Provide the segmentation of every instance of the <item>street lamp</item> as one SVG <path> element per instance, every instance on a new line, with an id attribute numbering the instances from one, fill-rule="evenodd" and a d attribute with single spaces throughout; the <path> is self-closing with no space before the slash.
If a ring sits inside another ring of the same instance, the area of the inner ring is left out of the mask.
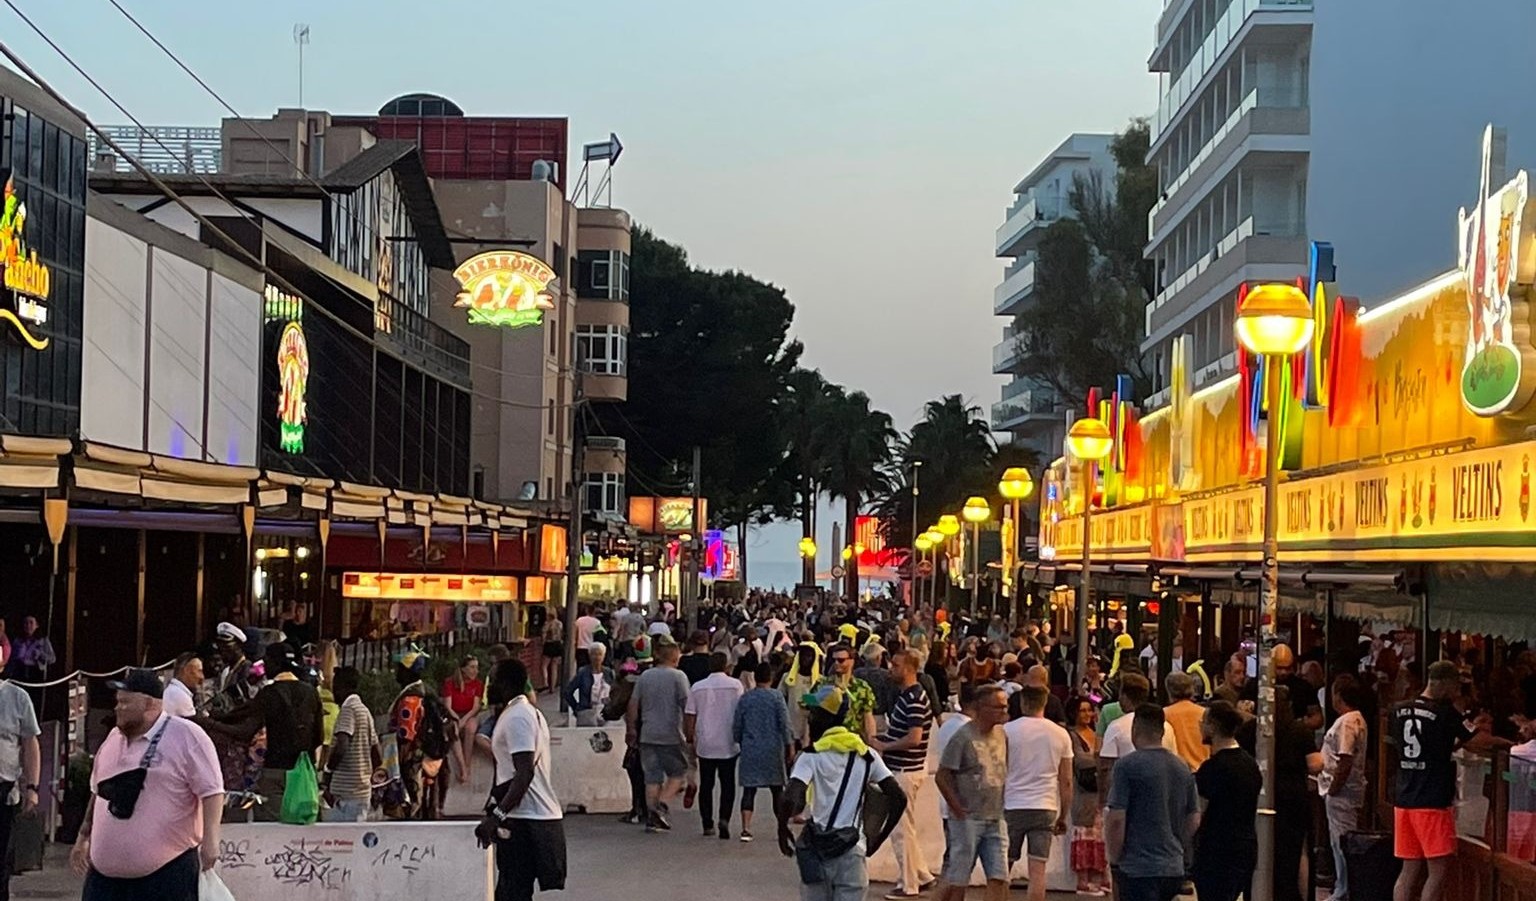
<path id="1" fill-rule="evenodd" d="M 916 534 L 913 540 L 913 552 L 911 565 L 912 599 L 912 607 L 916 607 L 920 601 L 919 594 L 920 579 L 919 566 L 923 555 L 929 553 L 935 544 L 927 538 L 926 533 Z"/>
<path id="2" fill-rule="evenodd" d="M 979 496 L 972 496 L 966 501 L 961 514 L 965 521 L 972 525 L 972 590 L 970 608 L 974 613 L 979 607 L 979 525 L 990 518 L 991 510 L 986 500 Z"/>
<path id="3" fill-rule="evenodd" d="M 1275 772 L 1276 760 L 1274 702 L 1275 673 L 1272 656 L 1278 612 L 1277 485 L 1281 439 L 1277 428 L 1283 400 L 1281 374 L 1289 357 L 1305 349 L 1313 337 L 1314 317 L 1305 293 L 1293 284 L 1263 284 L 1248 292 L 1238 308 L 1235 323 L 1236 337 L 1246 350 L 1262 358 L 1268 416 L 1264 484 L 1262 589 L 1258 651 L 1258 717 L 1256 747 L 1262 779 L 1257 825 L 1258 857 L 1252 885 L 1254 901 L 1271 901 L 1275 856 Z"/>
<path id="4" fill-rule="evenodd" d="M 947 541 L 960 534 L 962 527 L 957 517 L 951 514 L 943 514 L 934 528 L 943 535 Z M 947 598 L 951 597 L 952 588 L 954 584 L 952 578 L 947 582 L 946 593 Z M 963 544 L 960 559 L 963 566 Z"/>
<path id="5" fill-rule="evenodd" d="M 911 465 L 912 469 L 911 492 L 912 498 L 911 531 L 913 550 L 911 556 L 913 561 L 909 564 L 911 580 L 911 607 L 916 608 L 916 600 L 918 580 L 916 569 L 918 553 L 917 538 L 919 495 L 919 471 L 922 464 L 922 460 L 913 460 Z"/>
<path id="6" fill-rule="evenodd" d="M 1011 585 L 1015 581 L 1014 576 L 1019 566 L 1019 552 L 1021 528 L 1021 502 L 1032 494 L 1034 486 L 1032 478 L 1028 470 L 1021 467 L 1012 467 L 1005 470 L 998 485 L 1000 496 L 1011 502 L 1013 527 L 1012 568 L 1005 577 Z"/>
<path id="7" fill-rule="evenodd" d="M 1090 571 L 1091 543 L 1091 514 L 1095 464 L 1109 455 L 1113 446 L 1113 437 L 1104 423 L 1092 416 L 1075 421 L 1067 434 L 1067 444 L 1072 456 L 1080 462 L 1083 499 L 1082 567 L 1076 618 L 1077 645 L 1074 678 L 1080 680 L 1086 671 L 1089 645 L 1088 626 L 1088 609 L 1091 602 Z"/>
<path id="8" fill-rule="evenodd" d="M 929 542 L 935 553 L 931 557 L 932 568 L 930 578 L 929 602 L 937 607 L 937 587 L 938 573 L 937 558 L 938 552 L 947 545 L 948 537 L 935 526 L 931 526 L 923 535 Z"/>

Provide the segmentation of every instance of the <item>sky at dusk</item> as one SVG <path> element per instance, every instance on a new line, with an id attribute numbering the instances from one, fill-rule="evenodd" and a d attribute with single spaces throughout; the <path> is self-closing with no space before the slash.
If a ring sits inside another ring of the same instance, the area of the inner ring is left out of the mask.
<path id="1" fill-rule="evenodd" d="M 992 292 L 1003 271 L 991 248 L 1016 182 L 1071 132 L 1117 131 L 1156 105 L 1156 78 L 1145 70 L 1161 0 L 952 0 L 946 3 L 870 0 L 765 4 L 726 0 L 590 0 L 544 3 L 453 0 L 433 6 L 389 0 L 218 2 L 183 0 L 119 0 L 244 115 L 263 116 L 299 103 L 294 23 L 310 25 L 303 105 L 336 113 L 368 113 L 402 92 L 445 94 L 471 114 L 569 116 L 573 145 L 618 133 L 627 148 L 614 174 L 614 203 L 710 268 L 737 268 L 784 287 L 797 307 L 794 333 L 806 346 L 804 363 L 851 388 L 864 390 L 905 429 L 928 399 L 955 392 L 988 409 L 1002 381 L 989 370 L 1003 322 L 991 315 Z M 161 125 L 216 125 L 225 112 L 104 0 L 18 0 L 18 4 L 141 122 Z M 5 8 L 1 38 L 99 124 L 128 121 Z M 751 552 L 762 564 L 793 559 L 796 526 L 754 533 Z M 767 572 L 753 581 L 785 582 Z"/>

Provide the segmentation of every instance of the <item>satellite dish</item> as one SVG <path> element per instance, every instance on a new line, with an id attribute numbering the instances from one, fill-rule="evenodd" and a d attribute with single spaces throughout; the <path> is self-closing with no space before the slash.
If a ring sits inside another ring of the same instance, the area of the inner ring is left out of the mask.
<path id="1" fill-rule="evenodd" d="M 538 486 L 536 481 L 529 480 L 524 482 L 518 495 L 518 499 L 524 501 L 536 500 L 538 493 Z"/>

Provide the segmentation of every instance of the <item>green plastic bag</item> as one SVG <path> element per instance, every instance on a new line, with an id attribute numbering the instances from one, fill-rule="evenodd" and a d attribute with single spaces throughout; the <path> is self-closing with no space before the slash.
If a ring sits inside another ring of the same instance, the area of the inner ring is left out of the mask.
<path id="1" fill-rule="evenodd" d="M 286 782 L 280 813 L 280 822 L 293 825 L 310 825 L 318 820 L 320 807 L 320 795 L 316 772 L 308 755 L 301 754 L 296 765 L 286 773 Z"/>

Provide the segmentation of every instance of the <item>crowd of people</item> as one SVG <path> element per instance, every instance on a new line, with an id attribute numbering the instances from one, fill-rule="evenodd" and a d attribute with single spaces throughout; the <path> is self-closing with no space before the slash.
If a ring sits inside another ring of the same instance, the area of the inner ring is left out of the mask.
<path id="1" fill-rule="evenodd" d="M 650 621 L 633 610 L 582 609 L 577 625 L 584 663 L 564 692 L 582 722 L 625 721 L 633 808 L 622 818 L 653 833 L 671 831 L 677 807 L 698 804 L 700 827 L 709 836 L 750 842 L 759 789 L 767 789 L 780 814 L 780 841 L 799 861 L 807 898 L 861 898 L 868 880 L 862 860 L 889 838 L 898 870 L 890 898 L 959 898 L 979 863 L 991 897 L 1005 897 L 1020 859 L 1031 899 L 1043 898 L 1051 849 L 1060 835 L 1081 894 L 1166 899 L 1195 887 L 1202 899 L 1232 899 L 1249 893 L 1258 855 L 1257 656 L 1251 641 L 1214 667 L 1185 658 L 1179 639 L 1160 683 L 1154 634 L 1139 642 L 1113 624 L 1096 636 L 1085 673 L 1073 673 L 1074 646 L 1043 621 L 1005 622 L 1001 616 L 949 621 L 944 610 L 906 610 L 895 604 L 808 604 L 757 593 L 740 602 L 704 609 L 691 631 L 668 609 Z M 1476 686 L 1477 654 L 1454 651 L 1425 670 L 1411 647 L 1387 635 L 1362 637 L 1359 656 L 1326 687 L 1320 651 L 1299 656 L 1285 643 L 1271 648 L 1276 669 L 1273 898 L 1300 901 L 1313 883 L 1331 887 L 1329 901 L 1349 901 L 1350 885 L 1342 838 L 1364 824 L 1370 775 L 1391 787 L 1395 852 L 1403 862 L 1397 898 L 1439 898 L 1455 843 L 1456 751 L 1510 745 L 1534 731 L 1522 711 L 1510 710 L 1497 728 L 1491 698 Z M 945 827 L 945 859 L 928 861 L 918 840 L 918 803 L 933 790 Z M 1373 764 L 1382 741 L 1395 748 L 1383 773 Z M 1536 741 L 1514 745 L 1522 751 L 1536 768 Z M 821 869 L 807 866 L 808 848 L 820 848 Z M 1536 827 L 1520 834 L 1536 850 Z M 807 822 L 797 839 L 787 826 Z"/>

